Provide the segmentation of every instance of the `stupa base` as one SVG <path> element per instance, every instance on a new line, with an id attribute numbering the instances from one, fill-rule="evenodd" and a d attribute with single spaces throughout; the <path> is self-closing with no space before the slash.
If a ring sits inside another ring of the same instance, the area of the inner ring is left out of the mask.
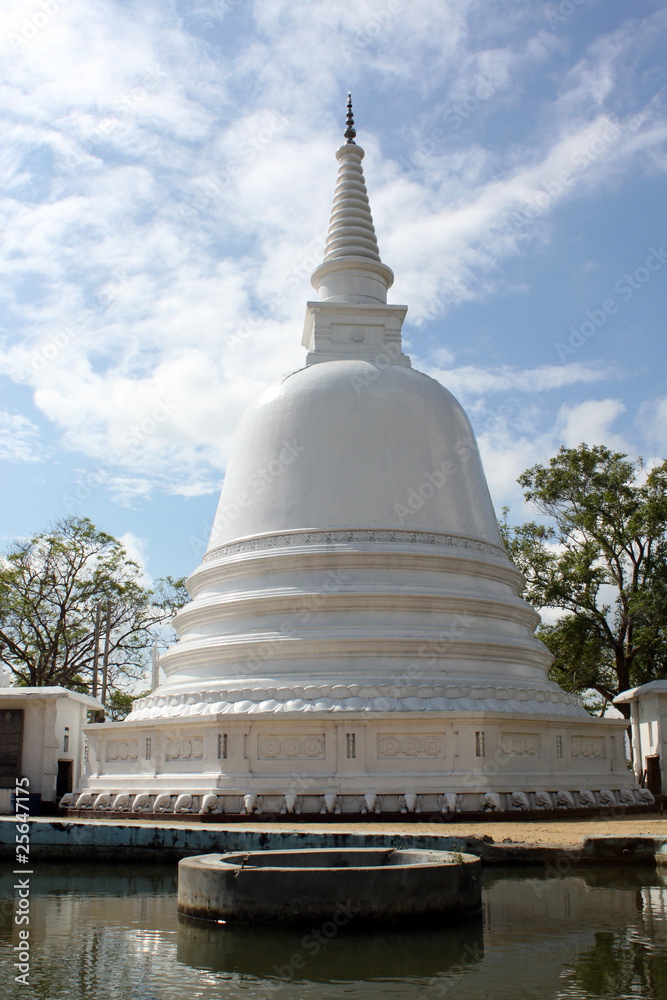
<path id="1" fill-rule="evenodd" d="M 636 787 L 625 758 L 625 721 L 563 716 L 493 713 L 310 713 L 272 715 L 200 717 L 90 725 L 85 731 L 90 744 L 87 771 L 79 789 L 60 804 L 76 810 L 141 815 L 340 815 L 496 813 L 621 808 L 652 804 L 650 793 Z"/>

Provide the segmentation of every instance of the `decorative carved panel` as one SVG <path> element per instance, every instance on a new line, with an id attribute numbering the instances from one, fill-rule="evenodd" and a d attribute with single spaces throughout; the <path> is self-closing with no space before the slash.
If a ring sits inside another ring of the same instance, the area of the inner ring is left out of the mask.
<path id="1" fill-rule="evenodd" d="M 378 758 L 390 759 L 395 758 L 412 758 L 416 757 L 439 758 L 445 756 L 445 740 L 443 735 L 437 734 L 422 734 L 418 735 L 400 735 L 394 736 L 378 735 L 377 742 L 377 752 Z"/>
<path id="2" fill-rule="evenodd" d="M 109 741 L 107 745 L 107 761 L 124 760 L 138 760 L 138 739 L 118 741 Z"/>
<path id="3" fill-rule="evenodd" d="M 231 543 L 212 550 L 203 557 L 204 562 L 229 556 L 242 552 L 269 549 L 291 545 L 336 544 L 352 542 L 407 543 L 436 545 L 451 548 L 460 548 L 487 553 L 507 558 L 506 552 L 497 545 L 466 537 L 442 533 L 414 531 L 403 529 L 392 530 L 376 529 L 352 529 L 348 530 L 316 531 L 279 534 Z"/>
<path id="4" fill-rule="evenodd" d="M 324 759 L 325 753 L 325 740 L 323 735 L 295 737 L 260 736 L 258 740 L 258 759 Z"/>
<path id="5" fill-rule="evenodd" d="M 572 736 L 570 742 L 571 756 L 579 758 L 590 758 L 601 759 L 605 757 L 604 742 L 602 739 Z"/>
<path id="6" fill-rule="evenodd" d="M 509 733 L 502 733 L 500 739 L 500 753 L 512 756 L 535 756 L 539 754 L 539 734 Z"/>
<path id="7" fill-rule="evenodd" d="M 199 759 L 203 758 L 203 738 L 183 739 L 167 739 L 166 754 L 166 760 L 189 759 Z"/>

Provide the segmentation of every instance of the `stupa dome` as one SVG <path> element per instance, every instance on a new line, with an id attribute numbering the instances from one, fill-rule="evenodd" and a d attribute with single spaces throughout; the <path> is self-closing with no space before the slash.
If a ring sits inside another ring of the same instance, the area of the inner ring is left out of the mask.
<path id="1" fill-rule="evenodd" d="M 209 553 L 236 539 L 288 531 L 321 529 L 405 529 L 446 533 L 478 539 L 503 547 L 473 432 L 464 411 L 452 394 L 431 378 L 413 369 L 383 361 L 352 358 L 307 366 L 279 380 L 264 390 L 247 410 L 238 427 L 209 544 Z"/>

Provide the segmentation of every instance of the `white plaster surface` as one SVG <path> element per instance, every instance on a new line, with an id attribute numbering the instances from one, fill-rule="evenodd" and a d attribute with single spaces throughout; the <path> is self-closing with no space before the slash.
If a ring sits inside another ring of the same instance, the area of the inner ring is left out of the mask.
<path id="1" fill-rule="evenodd" d="M 139 702 L 125 723 L 88 727 L 92 761 L 80 791 L 134 812 L 152 809 L 159 794 L 159 811 L 336 813 L 417 809 L 434 812 L 577 807 L 597 802 L 602 789 L 614 797 L 634 784 L 623 753 L 624 721 L 591 719 L 578 701 L 547 679 L 551 655 L 533 634 L 539 618 L 519 595 L 524 581 L 504 551 L 473 432 L 461 405 L 440 383 L 411 368 L 400 344 L 405 307 L 385 302 L 394 275 L 380 260 L 361 165 L 363 150 L 349 143 L 338 151 L 339 175 L 324 261 L 312 276 L 319 300 L 308 303 L 304 334 L 306 365 L 269 386 L 248 409 L 237 430 L 207 552 L 188 582 L 193 601 L 175 618 L 180 640 L 160 658 L 166 682 Z"/>
<path id="2" fill-rule="evenodd" d="M 616 705 L 625 704 L 629 705 L 631 710 L 631 719 L 633 762 L 636 778 L 639 782 L 647 765 L 646 757 L 658 755 L 660 759 L 662 794 L 667 794 L 667 680 L 657 680 L 621 693 L 614 701 Z"/>
<path id="3" fill-rule="evenodd" d="M 20 775 L 28 778 L 29 786 L 27 790 L 32 794 L 39 794 L 45 802 L 55 802 L 58 761 L 71 761 L 74 787 L 79 783 L 83 770 L 83 729 L 89 709 L 101 709 L 103 705 L 95 699 L 58 687 L 19 688 L 15 687 L 5 687 L 0 690 L 0 713 L 6 709 L 22 709 L 24 714 L 22 753 Z M 0 812 L 10 813 L 10 798 L 6 793 L 0 800 Z"/>

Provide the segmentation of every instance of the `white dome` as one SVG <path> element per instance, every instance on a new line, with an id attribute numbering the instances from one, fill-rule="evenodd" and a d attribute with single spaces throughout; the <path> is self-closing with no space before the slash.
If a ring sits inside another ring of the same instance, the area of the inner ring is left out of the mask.
<path id="1" fill-rule="evenodd" d="M 181 641 L 161 658 L 168 682 L 132 714 L 155 719 L 172 712 L 198 714 L 210 711 L 235 713 L 477 710 L 583 712 L 546 679 L 551 654 L 532 635 L 539 616 L 517 595 L 523 581 L 504 549 L 470 423 L 456 399 L 435 380 L 402 365 L 349 358 L 314 363 L 281 379 L 261 393 L 245 413 L 238 428 L 207 553 L 188 583 L 194 600 L 175 618 Z"/>
<path id="2" fill-rule="evenodd" d="M 273 383 L 252 402 L 237 428 L 207 552 L 187 584 L 194 600 L 175 617 L 181 641 L 162 657 L 167 683 L 137 705 L 131 718 L 238 713 L 427 712 L 477 710 L 576 714 L 584 711 L 546 679 L 551 654 L 532 634 L 540 617 L 517 594 L 524 581 L 504 549 L 471 425 L 458 401 L 434 379 L 412 369 L 401 349 L 401 327 L 408 307 L 385 302 L 394 275 L 380 260 L 361 167 L 363 150 L 350 143 L 338 149 L 339 173 L 324 261 L 311 276 L 319 300 L 308 303 L 303 342 L 308 351 L 305 366 Z"/>
<path id="3" fill-rule="evenodd" d="M 209 545 L 209 553 L 233 540 L 288 531 L 358 528 L 439 532 L 470 537 L 503 546 L 472 429 L 463 409 L 451 393 L 430 377 L 401 365 L 384 365 L 360 358 L 312 364 L 272 384 L 258 396 L 242 418 L 235 437 Z"/>

